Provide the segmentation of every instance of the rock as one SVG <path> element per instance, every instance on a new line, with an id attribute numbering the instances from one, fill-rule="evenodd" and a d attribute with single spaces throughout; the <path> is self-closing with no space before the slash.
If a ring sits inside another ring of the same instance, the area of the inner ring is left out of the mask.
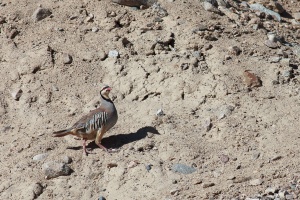
<path id="1" fill-rule="evenodd" d="M 278 191 L 275 187 L 268 187 L 265 191 L 266 194 L 272 195 Z"/>
<path id="2" fill-rule="evenodd" d="M 106 200 L 106 198 L 102 196 L 99 196 L 98 200 Z"/>
<path id="3" fill-rule="evenodd" d="M 38 182 L 34 184 L 32 189 L 35 197 L 36 197 L 40 196 L 43 192 L 43 185 L 42 187 L 41 183 Z"/>
<path id="4" fill-rule="evenodd" d="M 255 160 L 259 158 L 260 157 L 260 153 L 259 152 L 255 152 L 254 154 L 253 152 L 252 158 Z"/>
<path id="5" fill-rule="evenodd" d="M 119 52 L 115 50 L 110 50 L 112 51 L 109 51 L 108 57 L 117 58 L 119 57 Z"/>
<path id="6" fill-rule="evenodd" d="M 246 70 L 246 72 L 245 70 L 243 74 L 244 78 L 244 82 L 246 83 L 247 87 L 260 87 L 262 86 L 262 82 L 259 77 L 252 73 L 248 70 Z"/>
<path id="7" fill-rule="evenodd" d="M 230 46 L 228 49 L 228 51 L 232 54 L 237 56 L 238 55 L 241 53 L 241 49 L 239 47 L 235 46 Z"/>
<path id="8" fill-rule="evenodd" d="M 162 109 L 160 109 L 156 112 L 156 116 L 161 116 L 165 115 Z"/>
<path id="9" fill-rule="evenodd" d="M 218 113 L 218 118 L 219 120 L 225 118 L 227 116 L 231 115 L 232 112 L 235 108 L 233 106 L 229 105 L 225 105 L 221 107 Z"/>
<path id="10" fill-rule="evenodd" d="M 224 163 L 227 163 L 229 160 L 229 156 L 223 154 L 219 156 L 220 160 Z"/>
<path id="11" fill-rule="evenodd" d="M 179 193 L 179 189 L 172 189 L 170 192 L 171 195 L 178 195 Z"/>
<path id="12" fill-rule="evenodd" d="M 172 171 L 175 172 L 181 173 L 184 174 L 189 174 L 195 172 L 196 170 L 195 168 L 182 164 L 174 164 L 172 167 Z"/>
<path id="13" fill-rule="evenodd" d="M 108 169 L 116 167 L 119 165 L 115 163 L 108 163 L 107 166 L 107 168 L 110 168 Z"/>
<path id="14" fill-rule="evenodd" d="M 34 162 L 35 161 L 39 161 L 44 159 L 48 157 L 48 153 L 42 153 L 44 154 L 39 154 L 33 157 Z"/>
<path id="15" fill-rule="evenodd" d="M 68 54 L 64 54 L 63 57 L 63 63 L 66 64 L 71 64 L 73 59 L 71 58 L 73 57 Z"/>
<path id="16" fill-rule="evenodd" d="M 151 169 L 153 165 L 151 164 L 149 164 L 145 166 L 146 170 L 149 172 Z"/>
<path id="17" fill-rule="evenodd" d="M 11 97 L 12 96 L 14 100 L 19 101 L 19 100 L 22 95 L 23 91 L 20 89 L 19 89 L 15 90 L 15 91 L 11 93 Z"/>
<path id="18" fill-rule="evenodd" d="M 258 3 L 256 4 L 251 4 L 250 7 L 252 10 L 257 10 L 263 12 L 267 15 L 269 15 L 273 16 L 276 20 L 280 22 L 281 20 L 281 16 L 277 13 L 273 11 L 268 9 L 262 5 Z"/>
<path id="19" fill-rule="evenodd" d="M 288 200 L 294 200 L 294 196 L 291 194 L 287 194 L 286 196 L 285 194 L 285 199 Z"/>
<path id="20" fill-rule="evenodd" d="M 279 47 L 277 43 L 270 40 L 267 40 L 263 43 L 268 47 L 274 49 L 278 48 Z"/>
<path id="21" fill-rule="evenodd" d="M 223 0 L 217 0 L 217 2 L 218 6 L 227 7 L 228 6 L 226 2 Z"/>
<path id="22" fill-rule="evenodd" d="M 140 163 L 137 161 L 130 161 L 128 165 L 127 164 L 127 168 L 131 168 L 135 167 Z"/>
<path id="23" fill-rule="evenodd" d="M 71 172 L 71 168 L 67 165 L 65 163 L 53 162 L 47 162 L 49 163 L 45 163 L 42 165 L 42 169 L 45 175 L 45 178 L 48 179 L 54 178 L 60 176 L 65 176 L 70 174 Z"/>
<path id="24" fill-rule="evenodd" d="M 276 157 L 275 155 L 272 159 L 271 157 L 271 161 L 276 161 L 282 158 L 282 156 L 278 155 Z"/>
<path id="25" fill-rule="evenodd" d="M 99 31 L 99 28 L 95 27 L 92 27 L 92 32 L 93 32 L 95 33 Z"/>
<path id="26" fill-rule="evenodd" d="M 284 191 L 279 191 L 278 195 L 280 199 L 285 199 L 285 195 L 289 194 L 288 193 L 287 191 L 283 190 Z"/>
<path id="27" fill-rule="evenodd" d="M 203 183 L 203 188 L 207 188 L 210 187 L 215 186 L 215 183 Z"/>
<path id="28" fill-rule="evenodd" d="M 270 57 L 269 60 L 270 63 L 277 63 L 282 59 L 279 57 Z"/>
<path id="29" fill-rule="evenodd" d="M 68 156 L 63 156 L 62 159 L 63 163 L 68 164 L 70 164 L 72 162 L 72 158 Z"/>
<path id="30" fill-rule="evenodd" d="M 293 50 L 294 54 L 298 56 L 299 60 L 300 58 L 300 45 L 295 45 L 293 48 Z"/>
<path id="31" fill-rule="evenodd" d="M 296 12 L 298 13 L 293 13 L 293 16 L 295 20 L 300 21 L 300 12 Z"/>
<path id="32" fill-rule="evenodd" d="M 290 59 L 288 58 L 284 58 L 280 60 L 280 64 L 285 67 L 289 67 L 290 65 Z"/>
<path id="33" fill-rule="evenodd" d="M 220 13 L 220 11 L 209 2 L 205 1 L 204 0 L 203 5 L 204 10 L 211 12 L 218 13 Z"/>
<path id="34" fill-rule="evenodd" d="M 233 12 L 229 9 L 225 8 L 227 7 L 219 6 L 218 9 L 223 13 L 230 19 L 236 22 L 237 23 L 239 23 L 239 15 Z"/>
<path id="35" fill-rule="evenodd" d="M 50 9 L 43 8 L 39 8 L 35 10 L 32 16 L 32 19 L 37 22 L 38 21 L 39 21 L 51 15 L 52 13 Z"/>
<path id="36" fill-rule="evenodd" d="M 260 185 L 264 182 L 263 181 L 262 179 L 252 179 L 254 180 L 250 180 L 249 185 L 254 186 Z"/>
<path id="37" fill-rule="evenodd" d="M 238 177 L 234 179 L 233 182 L 234 183 L 242 183 L 250 180 L 252 178 L 248 177 Z"/>
<path id="38" fill-rule="evenodd" d="M 205 120 L 203 124 L 203 126 L 206 132 L 210 131 L 210 130 L 212 127 L 211 119 L 209 118 L 205 119 Z"/>

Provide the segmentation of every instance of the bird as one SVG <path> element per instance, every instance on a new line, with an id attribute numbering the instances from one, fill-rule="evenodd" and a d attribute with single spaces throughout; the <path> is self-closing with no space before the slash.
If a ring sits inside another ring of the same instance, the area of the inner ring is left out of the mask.
<path id="1" fill-rule="evenodd" d="M 105 133 L 110 129 L 117 123 L 118 119 L 118 113 L 116 108 L 112 100 L 110 99 L 109 94 L 112 89 L 109 85 L 104 85 L 100 91 L 100 106 L 97 108 L 91 111 L 76 122 L 72 127 L 62 130 L 53 132 L 53 137 L 62 137 L 68 135 L 73 135 L 83 139 L 83 150 L 86 155 L 90 154 L 89 153 L 86 148 L 86 140 L 95 140 L 95 143 L 102 149 L 108 152 L 114 152 L 114 149 L 108 149 L 101 144 L 101 141 Z"/>

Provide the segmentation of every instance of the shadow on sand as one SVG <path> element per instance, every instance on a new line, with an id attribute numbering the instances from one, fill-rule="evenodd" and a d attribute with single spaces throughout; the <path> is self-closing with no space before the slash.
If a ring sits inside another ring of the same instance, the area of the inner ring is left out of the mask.
<path id="1" fill-rule="evenodd" d="M 146 137 L 147 135 L 147 133 L 160 134 L 157 130 L 157 129 L 151 126 L 145 126 L 145 127 L 138 129 L 136 132 L 124 134 L 113 135 L 102 139 L 101 144 L 105 146 L 106 148 L 111 149 L 109 148 L 117 149 L 121 147 L 126 144 L 140 140 Z M 94 143 L 96 142 L 90 142 L 87 146 L 87 148 L 93 149 L 100 148 Z M 79 150 L 80 150 L 83 148 L 80 146 L 76 147 L 68 147 L 68 149 Z"/>

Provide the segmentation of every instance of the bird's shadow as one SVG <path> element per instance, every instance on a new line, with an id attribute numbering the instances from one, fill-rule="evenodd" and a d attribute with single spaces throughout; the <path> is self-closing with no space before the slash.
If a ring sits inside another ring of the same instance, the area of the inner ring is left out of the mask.
<path id="1" fill-rule="evenodd" d="M 157 130 L 157 129 L 151 126 L 146 126 L 144 127 L 139 129 L 135 132 L 130 133 L 113 135 L 102 139 L 101 144 L 107 148 L 117 149 L 121 147 L 126 144 L 140 140 L 146 137 L 148 133 L 156 134 L 160 134 Z M 95 143 L 94 141 L 88 144 L 87 147 L 88 148 L 92 149 L 99 148 Z M 83 148 L 79 146 L 77 147 L 69 147 L 68 149 L 78 150 Z"/>

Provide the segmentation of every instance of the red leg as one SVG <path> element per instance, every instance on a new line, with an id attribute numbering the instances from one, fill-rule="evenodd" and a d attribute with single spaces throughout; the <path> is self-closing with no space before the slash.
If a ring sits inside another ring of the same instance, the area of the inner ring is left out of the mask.
<path id="1" fill-rule="evenodd" d="M 86 139 L 83 139 L 83 150 L 86 155 L 91 154 L 91 152 L 89 151 L 87 151 L 86 146 Z"/>

